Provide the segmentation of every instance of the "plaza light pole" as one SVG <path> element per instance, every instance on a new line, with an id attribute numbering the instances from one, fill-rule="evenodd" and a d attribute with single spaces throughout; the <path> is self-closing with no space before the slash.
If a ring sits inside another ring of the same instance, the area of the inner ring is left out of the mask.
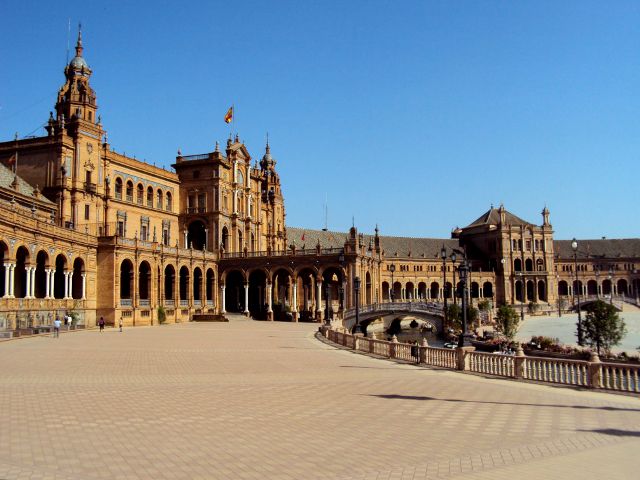
<path id="1" fill-rule="evenodd" d="M 440 254 L 443 264 L 443 286 L 444 308 L 443 312 L 444 324 L 446 326 L 448 326 L 447 317 L 447 298 L 446 275 L 446 263 L 447 253 L 445 247 L 443 243 Z"/>
<path id="2" fill-rule="evenodd" d="M 459 270 L 460 280 L 462 284 L 462 329 L 458 341 L 458 347 L 470 346 L 467 320 L 467 298 L 468 292 L 467 283 L 469 276 L 469 267 L 466 258 L 464 258 L 458 269 Z"/>
<path id="3" fill-rule="evenodd" d="M 396 268 L 394 263 L 389 266 L 389 269 L 391 273 L 391 279 L 392 281 L 390 291 L 390 299 L 393 304 L 394 300 L 394 273 Z"/>
<path id="4" fill-rule="evenodd" d="M 457 305 L 457 299 L 456 292 L 457 294 L 456 275 L 456 255 L 455 251 L 451 253 L 450 258 L 452 262 L 453 268 L 453 303 Z"/>
<path id="5" fill-rule="evenodd" d="M 521 290 L 520 309 L 520 319 L 521 323 L 524 322 L 524 302 L 526 297 L 524 280 L 523 273 L 523 272 L 518 272 L 517 274 L 520 279 Z"/>
<path id="6" fill-rule="evenodd" d="M 574 262 L 575 274 L 576 282 L 574 290 L 577 290 L 577 298 L 578 320 L 577 331 L 578 341 L 578 345 L 583 346 L 583 335 L 582 322 L 580 302 L 580 288 L 578 271 L 577 262 L 577 256 L 578 242 L 574 237 L 571 244 L 574 254 Z"/>
<path id="7" fill-rule="evenodd" d="M 359 322 L 359 298 L 361 282 L 360 278 L 357 275 L 354 280 L 355 305 L 355 315 L 356 321 L 354 330 L 354 334 L 360 334 L 362 333 Z"/>

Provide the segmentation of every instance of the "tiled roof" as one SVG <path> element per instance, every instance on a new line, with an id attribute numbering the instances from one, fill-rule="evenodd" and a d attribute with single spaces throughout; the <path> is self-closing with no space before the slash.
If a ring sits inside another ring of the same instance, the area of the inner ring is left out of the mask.
<path id="1" fill-rule="evenodd" d="M 12 170 L 6 166 L 0 163 L 0 188 L 9 190 L 28 197 L 35 197 L 40 202 L 47 204 L 55 205 L 55 204 L 42 195 L 35 196 L 34 194 L 35 188 L 32 186 L 19 176 L 15 176 Z M 13 189 L 14 178 L 17 182 L 17 188 Z"/>
<path id="2" fill-rule="evenodd" d="M 640 238 L 634 238 L 632 239 L 608 239 L 586 240 L 578 240 L 578 258 L 640 258 Z M 572 240 L 554 240 L 554 251 L 559 258 L 568 259 L 572 259 L 574 254 L 571 246 Z"/>
<path id="3" fill-rule="evenodd" d="M 380 236 L 381 247 L 386 257 L 391 258 L 396 256 L 404 258 L 408 257 L 421 258 L 439 258 L 441 248 L 444 243 L 448 251 L 459 246 L 458 241 L 451 239 L 423 238 Z M 289 244 L 294 242 L 299 249 L 304 245 L 307 249 L 315 247 L 319 241 L 322 248 L 342 248 L 349 236 L 349 232 L 341 232 L 314 230 L 291 227 L 287 227 L 287 235 Z M 364 245 L 368 246 L 374 235 L 365 234 L 363 237 Z M 304 240 L 301 239 L 304 233 Z"/>
<path id="4" fill-rule="evenodd" d="M 492 207 L 486 212 L 481 216 L 465 228 L 484 225 L 500 225 L 500 213 L 498 209 Z M 505 223 L 509 225 L 530 225 L 530 223 L 505 210 Z"/>

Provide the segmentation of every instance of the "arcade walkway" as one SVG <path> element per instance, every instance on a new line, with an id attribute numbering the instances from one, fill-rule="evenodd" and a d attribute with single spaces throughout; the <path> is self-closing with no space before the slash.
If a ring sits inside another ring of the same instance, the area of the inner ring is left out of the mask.
<path id="1" fill-rule="evenodd" d="M 0 343 L 0 479 L 17 479 L 322 479 L 537 478 L 636 478 L 640 445 L 640 400 L 632 397 L 512 382 L 392 363 L 334 349 L 312 337 L 318 325 L 258 322 L 235 318 L 228 324 L 182 324 L 100 332 L 92 331 Z"/>

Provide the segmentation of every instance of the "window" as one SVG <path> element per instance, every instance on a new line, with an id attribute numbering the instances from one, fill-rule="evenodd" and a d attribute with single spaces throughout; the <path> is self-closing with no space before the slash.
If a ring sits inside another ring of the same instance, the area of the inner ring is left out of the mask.
<path id="1" fill-rule="evenodd" d="M 126 224 L 127 216 L 126 212 L 121 211 L 117 211 L 117 235 L 124 237 L 126 237 Z"/>
<path id="2" fill-rule="evenodd" d="M 168 211 L 172 211 L 172 196 L 170 192 L 167 192 L 166 195 L 166 210 Z"/>
<path id="3" fill-rule="evenodd" d="M 85 204 L 85 215 L 84 213 L 85 220 L 89 220 L 90 218 L 90 206 L 89 204 Z"/>
<path id="4" fill-rule="evenodd" d="M 163 220 L 162 223 L 162 241 L 163 245 L 168 246 L 170 245 L 170 222 L 167 220 Z"/>
<path id="5" fill-rule="evenodd" d="M 144 188 L 142 184 L 138 184 L 137 189 L 137 204 L 139 205 L 143 205 L 144 197 Z"/>
<path id="6" fill-rule="evenodd" d="M 117 235 L 120 236 L 124 237 L 125 233 L 125 223 L 123 220 L 119 220 L 117 223 Z"/>
<path id="7" fill-rule="evenodd" d="M 133 183 L 130 181 L 128 181 L 126 185 L 126 200 L 129 202 L 133 202 Z"/>
<path id="8" fill-rule="evenodd" d="M 163 195 L 162 190 L 158 189 L 157 191 L 157 195 L 156 208 L 158 209 L 162 209 L 163 205 Z"/>
<path id="9" fill-rule="evenodd" d="M 143 216 L 140 221 L 140 240 L 143 241 L 149 241 L 149 217 Z"/>
<path id="10" fill-rule="evenodd" d="M 152 208 L 153 208 L 153 206 L 154 192 L 152 187 L 148 187 L 147 192 L 147 207 Z"/>
<path id="11" fill-rule="evenodd" d="M 531 240 L 526 240 L 526 251 L 531 251 Z"/>
<path id="12" fill-rule="evenodd" d="M 122 199 L 122 180 L 119 178 L 117 178 L 115 182 L 115 195 L 116 199 Z"/>

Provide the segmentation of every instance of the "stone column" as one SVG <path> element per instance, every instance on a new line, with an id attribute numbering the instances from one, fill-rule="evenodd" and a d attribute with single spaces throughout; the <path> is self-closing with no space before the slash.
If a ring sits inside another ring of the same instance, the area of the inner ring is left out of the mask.
<path id="1" fill-rule="evenodd" d="M 71 298 L 71 294 L 72 272 L 65 272 L 65 294 L 64 298 L 67 299 Z"/>
<path id="2" fill-rule="evenodd" d="M 9 298 L 11 297 L 10 292 L 11 292 L 10 287 L 10 281 L 11 265 L 13 264 L 8 263 L 4 263 L 5 271 L 5 291 L 3 297 L 4 298 Z"/>
<path id="3" fill-rule="evenodd" d="M 32 276 L 31 275 L 32 267 L 26 267 L 25 270 L 25 278 L 26 282 L 25 297 L 23 298 L 31 298 L 31 280 Z"/>
<path id="4" fill-rule="evenodd" d="M 221 307 L 221 314 L 225 314 L 226 312 L 226 297 L 225 292 L 226 288 L 224 284 L 220 286 L 221 292 L 221 303 L 220 301 Z"/>
<path id="5" fill-rule="evenodd" d="M 272 284 L 268 281 L 266 285 L 267 307 L 267 318 L 269 321 L 273 321 L 272 299 Z"/>
<path id="6" fill-rule="evenodd" d="M 297 300 L 297 279 L 293 279 L 292 288 L 292 309 L 293 319 L 296 323 L 298 321 Z"/>
<path id="7" fill-rule="evenodd" d="M 35 298 L 35 287 L 36 267 L 32 267 L 31 278 L 31 298 Z"/>
<path id="8" fill-rule="evenodd" d="M 250 312 L 249 311 L 248 303 L 249 295 L 249 284 L 247 281 L 244 285 L 244 312 L 245 316 L 249 316 Z"/>
<path id="9" fill-rule="evenodd" d="M 51 270 L 49 269 L 45 269 L 45 299 L 51 298 Z"/>
<path id="10" fill-rule="evenodd" d="M 321 298 L 322 280 L 316 280 L 316 302 L 315 308 L 316 306 L 316 318 L 319 319 L 321 318 Z"/>
<path id="11" fill-rule="evenodd" d="M 86 273 L 82 273 L 81 275 L 82 279 L 82 284 L 81 299 L 86 299 Z"/>

